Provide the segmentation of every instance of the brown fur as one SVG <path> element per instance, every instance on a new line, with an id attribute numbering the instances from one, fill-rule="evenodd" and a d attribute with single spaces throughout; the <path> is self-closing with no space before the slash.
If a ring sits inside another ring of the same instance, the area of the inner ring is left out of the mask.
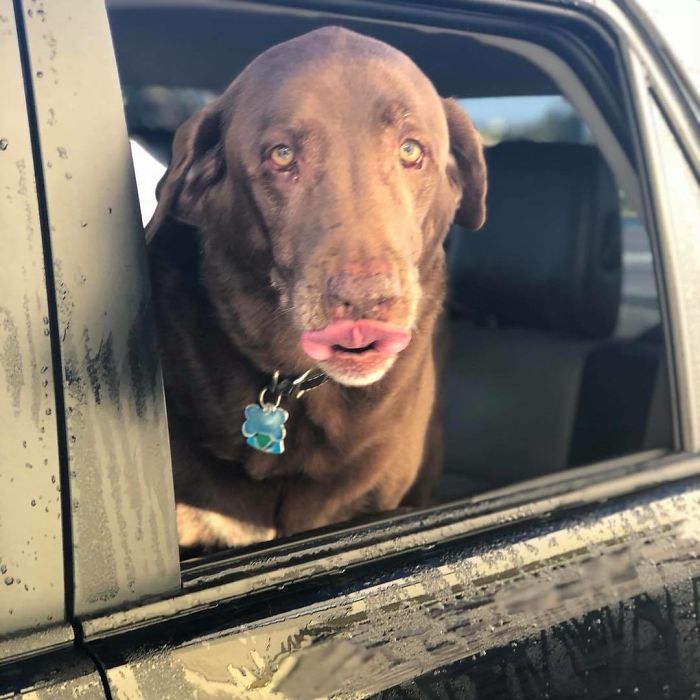
<path id="1" fill-rule="evenodd" d="M 441 100 L 428 80 L 406 56 L 383 43 L 337 28 L 324 28 L 271 49 L 250 64 L 221 97 L 184 123 L 176 134 L 170 166 L 158 189 L 159 205 L 147 231 L 169 415 L 181 545 L 234 546 L 291 534 L 369 513 L 394 509 L 407 499 L 414 505 L 427 500 L 440 449 L 437 438 L 435 333 L 444 298 L 445 270 L 442 242 L 456 212 L 461 223 L 475 229 L 484 221 L 485 169 L 478 137 L 468 118 L 451 100 Z M 376 381 L 366 386 L 348 386 L 355 378 L 324 366 L 332 380 L 299 398 L 284 401 L 290 414 L 284 455 L 266 455 L 247 446 L 241 434 L 244 406 L 255 401 L 275 370 L 295 376 L 315 366 L 299 345 L 301 332 L 344 317 L 384 320 L 412 330 L 412 340 Z M 265 154 L 275 143 L 292 143 L 299 158 L 298 169 L 284 174 L 272 170 Z M 406 169 L 399 163 L 398 148 L 403 138 L 415 138 L 426 150 L 421 169 Z"/>

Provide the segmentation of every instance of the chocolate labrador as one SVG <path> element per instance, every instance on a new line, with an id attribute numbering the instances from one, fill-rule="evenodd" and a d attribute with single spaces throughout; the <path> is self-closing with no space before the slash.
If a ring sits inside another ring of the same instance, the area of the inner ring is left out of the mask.
<path id="1" fill-rule="evenodd" d="M 220 97 L 186 121 L 176 132 L 170 164 L 158 187 L 158 205 L 147 234 L 168 409 L 180 545 L 226 548 L 261 541 L 426 500 L 440 455 L 439 422 L 436 409 L 437 326 L 445 292 L 444 238 L 453 219 L 474 230 L 484 221 L 486 178 L 480 139 L 466 114 L 451 100 L 441 99 L 428 79 L 407 56 L 384 43 L 341 28 L 326 27 L 271 48 L 252 62 Z"/>

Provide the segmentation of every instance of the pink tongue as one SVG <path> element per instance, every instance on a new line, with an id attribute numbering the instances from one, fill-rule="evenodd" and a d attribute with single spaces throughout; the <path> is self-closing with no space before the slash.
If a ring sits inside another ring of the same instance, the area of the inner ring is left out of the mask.
<path id="1" fill-rule="evenodd" d="M 400 327 L 383 322 L 371 320 L 364 320 L 354 321 L 349 320 L 332 323 L 319 331 L 303 331 L 301 340 L 302 348 L 311 358 L 321 361 L 329 359 L 334 353 L 334 346 L 339 346 L 350 349 L 362 348 L 374 343 L 373 349 L 380 353 L 388 355 L 399 353 L 407 346 L 411 338 L 410 332 Z"/>

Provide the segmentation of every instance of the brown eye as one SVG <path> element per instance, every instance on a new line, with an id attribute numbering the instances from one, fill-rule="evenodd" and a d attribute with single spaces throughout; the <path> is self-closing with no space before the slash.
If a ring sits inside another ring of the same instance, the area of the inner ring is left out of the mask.
<path id="1" fill-rule="evenodd" d="M 277 144 L 270 152 L 269 157 L 272 163 L 277 167 L 281 169 L 287 169 L 293 165 L 295 158 L 294 152 L 292 148 L 285 144 Z"/>
<path id="2" fill-rule="evenodd" d="M 407 139 L 400 145 L 400 159 L 403 165 L 407 167 L 410 167 L 419 165 L 423 157 L 424 153 L 423 149 L 417 141 L 411 139 Z"/>

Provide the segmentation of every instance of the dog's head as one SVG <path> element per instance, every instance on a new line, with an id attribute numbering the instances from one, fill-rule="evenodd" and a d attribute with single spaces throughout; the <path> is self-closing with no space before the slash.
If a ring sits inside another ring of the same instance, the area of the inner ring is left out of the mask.
<path id="1" fill-rule="evenodd" d="M 425 294 L 424 282 L 442 261 L 442 242 L 453 219 L 474 230 L 484 222 L 486 179 L 480 139 L 466 114 L 451 100 L 441 99 L 428 79 L 406 55 L 381 42 L 338 28 L 323 28 L 270 49 L 251 63 L 220 98 L 192 117 L 176 133 L 170 167 L 159 186 L 159 205 L 148 230 L 152 238 L 175 219 L 197 228 L 215 304 L 224 315 L 240 301 L 226 276 L 243 274 L 250 280 L 243 292 L 260 295 L 260 303 L 246 313 L 248 335 L 262 332 L 261 341 L 283 340 L 291 366 L 319 366 L 336 381 L 349 385 L 366 385 L 381 378 L 407 344 L 425 306 L 442 302 Z M 228 314 L 241 324 L 241 312 Z"/>

